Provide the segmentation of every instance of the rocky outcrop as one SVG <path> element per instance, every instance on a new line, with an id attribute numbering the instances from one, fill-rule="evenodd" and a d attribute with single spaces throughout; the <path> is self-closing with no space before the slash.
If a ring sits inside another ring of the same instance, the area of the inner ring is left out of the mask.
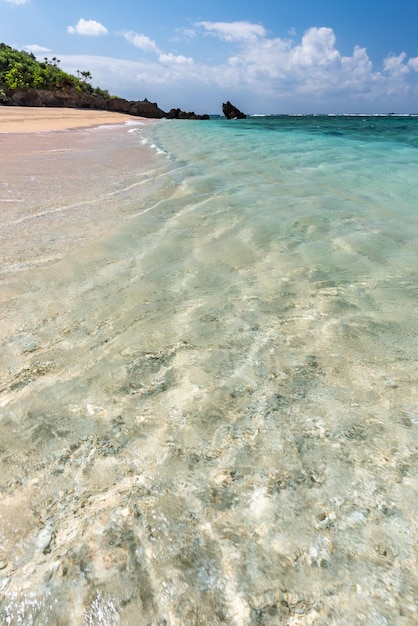
<path id="1" fill-rule="evenodd" d="M 122 98 L 112 98 L 107 100 L 106 101 L 106 110 L 115 112 L 126 113 L 130 115 L 152 118 L 161 118 L 166 117 L 166 113 L 158 107 L 157 103 L 150 102 L 146 99 L 142 101 L 128 101 Z"/>
<path id="2" fill-rule="evenodd" d="M 169 119 L 184 119 L 205 120 L 209 120 L 210 116 L 206 114 L 204 115 L 199 115 L 192 112 L 185 112 L 178 108 L 173 108 L 165 115 Z"/>
<path id="3" fill-rule="evenodd" d="M 166 116 L 165 112 L 159 108 L 156 103 L 152 103 L 147 100 L 141 101 L 129 101 L 122 98 L 106 98 L 100 95 L 95 95 L 84 93 L 79 93 L 74 89 L 70 89 L 59 91 L 32 89 L 22 89 L 14 91 L 9 97 L 9 104 L 21 106 L 44 107 L 61 107 L 103 110 L 124 113 L 131 115 L 152 118 L 162 118 Z"/>
<path id="4" fill-rule="evenodd" d="M 75 89 L 69 89 L 58 91 L 34 89 L 22 89 L 7 93 L 4 89 L 7 100 L 3 100 L 3 104 L 8 105 L 39 107 L 63 107 L 102 110 L 123 113 L 135 116 L 158 119 L 164 118 L 177 119 L 209 119 L 209 115 L 197 115 L 193 112 L 185 112 L 179 109 L 173 109 L 168 113 L 159 108 L 157 104 L 150 102 L 146 99 L 142 101 L 131 101 L 117 97 L 106 98 L 100 95 L 94 95 L 86 93 L 80 93 Z"/>
<path id="5" fill-rule="evenodd" d="M 222 104 L 222 110 L 225 117 L 230 120 L 233 119 L 246 119 L 246 114 L 242 113 L 238 108 L 233 105 L 232 105 L 230 101 L 226 101 L 228 102 Z"/>

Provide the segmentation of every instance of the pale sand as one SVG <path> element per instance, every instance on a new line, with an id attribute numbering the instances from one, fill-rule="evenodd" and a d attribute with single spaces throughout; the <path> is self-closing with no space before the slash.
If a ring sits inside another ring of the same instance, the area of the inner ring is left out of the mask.
<path id="1" fill-rule="evenodd" d="M 103 111 L 77 109 L 45 107 L 34 107 L 0 106 L 0 133 L 19 133 L 49 131 L 64 130 L 106 124 L 126 123 L 128 121 L 147 121 L 146 118 L 142 118 L 119 113 Z"/>
<path id="2" fill-rule="evenodd" d="M 111 232 L 127 215 L 127 206 L 137 207 L 147 187 L 148 177 L 151 185 L 154 174 L 163 164 L 156 152 L 141 142 L 141 132 L 154 121 L 144 118 L 103 112 L 45 108 L 0 107 L 0 278 L 23 267 L 28 268 L 41 265 L 100 239 L 106 233 Z M 23 122 L 18 133 L 12 124 L 6 124 L 6 119 L 11 119 L 15 125 L 19 119 Z M 125 126 L 130 120 L 135 125 Z"/>

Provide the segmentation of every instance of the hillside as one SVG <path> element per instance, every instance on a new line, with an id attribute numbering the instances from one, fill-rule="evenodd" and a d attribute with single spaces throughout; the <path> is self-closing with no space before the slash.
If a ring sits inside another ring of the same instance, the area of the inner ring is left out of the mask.
<path id="1" fill-rule="evenodd" d="M 89 71 L 80 71 L 78 78 L 63 71 L 59 66 L 60 61 L 55 56 L 50 61 L 45 57 L 44 62 L 39 62 L 33 54 L 28 52 L 15 50 L 4 43 L 0 43 L 0 100 L 7 105 L 9 96 L 20 89 L 38 89 L 56 91 L 75 89 L 78 94 L 83 93 L 103 97 L 107 99 L 111 97 L 108 92 L 97 87 L 93 88 L 90 82 L 92 77 Z"/>
<path id="2" fill-rule="evenodd" d="M 152 118 L 209 119 L 206 115 L 202 116 L 186 112 L 173 108 L 167 113 L 160 109 L 156 103 L 151 103 L 147 99 L 140 101 L 130 101 L 110 95 L 106 90 L 91 85 L 92 77 L 89 71 L 85 70 L 77 72 L 78 76 L 74 76 L 62 70 L 59 66 L 60 60 L 55 57 L 49 60 L 45 57 L 44 61 L 38 61 L 32 53 L 16 50 L 4 43 L 0 43 L 0 105 L 68 107 L 75 108 L 105 110 Z"/>

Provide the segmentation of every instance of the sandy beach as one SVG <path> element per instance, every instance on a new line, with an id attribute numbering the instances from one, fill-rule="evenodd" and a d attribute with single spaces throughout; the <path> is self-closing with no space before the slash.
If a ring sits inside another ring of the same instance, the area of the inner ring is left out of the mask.
<path id="1" fill-rule="evenodd" d="M 155 155 L 143 148 L 135 134 L 152 120 L 110 112 L 54 108 L 0 107 L 0 205 L 3 209 L 0 216 L 0 240 L 2 252 L 0 259 L 0 272 L 7 272 L 17 264 L 35 263 L 59 256 L 91 239 L 96 239 L 117 221 L 114 194 L 120 195 L 124 188 L 136 183 L 140 171 L 144 171 L 144 181 L 153 167 Z M 120 136 L 127 137 L 122 145 L 114 139 Z M 94 211 L 98 211 L 99 218 L 91 219 Z M 133 123 L 126 128 L 126 122 Z"/>
<path id="2" fill-rule="evenodd" d="M 87 127 L 106 124 L 111 124 L 124 123 L 130 120 L 137 121 L 141 120 L 141 118 L 123 114 L 104 111 L 46 107 L 12 107 L 2 106 L 0 109 L 0 133 L 19 133 L 32 132 L 53 131 Z"/>

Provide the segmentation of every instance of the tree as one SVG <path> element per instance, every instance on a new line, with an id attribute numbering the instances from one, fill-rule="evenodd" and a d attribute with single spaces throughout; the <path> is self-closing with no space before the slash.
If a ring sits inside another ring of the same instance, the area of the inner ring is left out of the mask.
<path id="1" fill-rule="evenodd" d="M 25 51 L 18 51 L 5 44 L 0 42 L 0 89 L 3 89 L 2 93 L 19 89 L 40 88 L 50 90 L 65 90 L 75 88 L 78 92 L 99 95 L 106 98 L 111 98 L 107 91 L 92 87 L 92 76 L 90 71 L 77 71 L 77 77 L 63 71 L 59 66 L 60 60 L 55 56 L 50 60 L 45 56 L 43 61 L 37 61 L 33 53 L 29 53 Z"/>

